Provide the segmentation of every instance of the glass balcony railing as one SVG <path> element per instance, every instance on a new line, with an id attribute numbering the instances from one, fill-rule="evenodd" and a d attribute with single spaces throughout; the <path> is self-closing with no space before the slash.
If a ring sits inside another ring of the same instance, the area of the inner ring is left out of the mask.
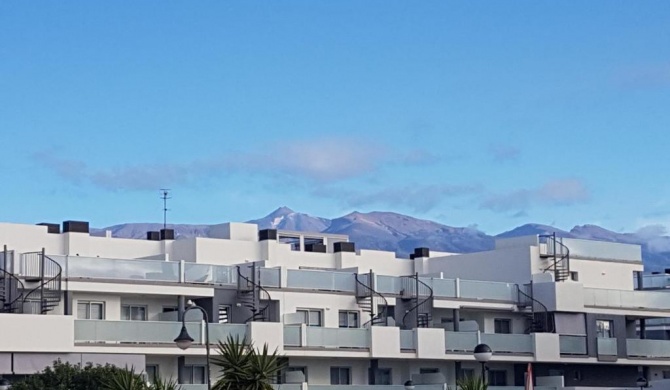
<path id="1" fill-rule="evenodd" d="M 617 356 L 617 339 L 613 338 L 597 338 L 597 355 L 613 356 Z"/>
<path id="2" fill-rule="evenodd" d="M 370 330 L 362 328 L 335 328 L 313 327 L 289 326 L 284 327 L 285 346 L 314 348 L 349 349 L 369 349 L 370 345 Z M 302 333 L 303 329 L 305 333 L 305 344 L 302 343 Z"/>
<path id="3" fill-rule="evenodd" d="M 179 334 L 182 324 L 178 322 L 140 321 L 118 321 L 96 320 L 75 320 L 75 342 L 80 343 L 109 343 L 158 344 L 169 344 L 174 345 L 174 340 Z M 187 323 L 187 328 L 189 335 L 193 338 L 195 343 L 200 343 L 202 339 L 201 323 Z"/>
<path id="4" fill-rule="evenodd" d="M 586 355 L 587 351 L 586 338 L 585 336 L 559 335 L 560 354 L 571 355 Z"/>
<path id="5" fill-rule="evenodd" d="M 161 282 L 179 282 L 179 263 L 156 260 L 149 260 L 135 259 L 131 260 L 100 258 L 96 257 L 65 256 L 49 256 L 60 264 L 63 269 L 63 277 L 74 278 L 108 279 L 127 280 L 139 280 Z"/>
<path id="6" fill-rule="evenodd" d="M 584 288 L 584 306 L 618 308 L 650 309 L 651 310 L 659 309 L 664 310 L 670 309 L 670 300 L 668 300 L 668 293 L 664 291 L 639 291 Z"/>
<path id="7" fill-rule="evenodd" d="M 633 339 L 626 339 L 627 357 L 648 358 L 670 358 L 670 341 L 666 340 Z"/>
<path id="8" fill-rule="evenodd" d="M 235 285 L 237 282 L 237 271 L 235 266 L 212 265 L 186 262 L 184 264 L 184 282 L 191 283 L 217 284 L 220 285 Z"/>
<path id="9" fill-rule="evenodd" d="M 335 291 L 354 292 L 356 287 L 355 277 L 353 273 L 309 270 L 287 270 L 287 288 L 294 288 L 320 290 Z"/>
<path id="10" fill-rule="evenodd" d="M 532 354 L 534 350 L 533 340 L 531 335 L 527 334 L 495 334 L 481 333 L 478 339 L 478 332 L 455 332 L 447 331 L 445 334 L 445 348 L 447 352 L 471 353 L 476 345 L 480 343 L 488 344 L 496 354 Z"/>
<path id="11" fill-rule="evenodd" d="M 493 334 L 481 333 L 481 342 L 489 345 L 494 352 L 495 353 L 527 354 L 533 354 L 533 340 L 531 335 L 527 334 Z"/>
<path id="12" fill-rule="evenodd" d="M 138 344 L 163 344 L 174 345 L 174 339 L 178 336 L 182 326 L 181 322 L 149 321 L 122 321 L 100 320 L 75 320 L 74 330 L 75 334 L 75 342 L 80 343 Z M 230 335 L 241 338 L 246 337 L 246 324 L 221 324 L 209 323 L 209 329 L 210 343 L 215 343 L 220 340 L 224 340 Z M 190 336 L 194 339 L 196 344 L 204 343 L 203 333 L 204 325 L 200 322 L 187 322 L 186 326 Z"/>
<path id="13" fill-rule="evenodd" d="M 493 300 L 497 301 L 512 302 L 516 302 L 516 288 L 515 284 L 497 282 L 464 280 L 460 280 L 460 298 Z"/>
<path id="14" fill-rule="evenodd" d="M 477 334 L 477 332 L 459 332 L 445 331 L 445 350 L 448 352 L 472 352 L 475 346 L 479 344 Z"/>
<path id="15" fill-rule="evenodd" d="M 411 351 L 416 350 L 415 337 L 415 330 L 404 330 L 400 329 L 400 347 L 401 351 Z"/>

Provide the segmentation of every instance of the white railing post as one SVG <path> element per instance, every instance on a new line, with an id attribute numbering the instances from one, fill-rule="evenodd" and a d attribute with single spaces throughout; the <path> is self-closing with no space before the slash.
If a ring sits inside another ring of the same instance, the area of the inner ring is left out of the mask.
<path id="1" fill-rule="evenodd" d="M 460 278 L 456 278 L 455 281 L 455 296 L 456 298 L 460 298 L 461 295 L 460 290 Z"/>
<path id="2" fill-rule="evenodd" d="M 184 260 L 180 260 L 179 263 L 179 283 L 185 283 L 185 262 Z"/>

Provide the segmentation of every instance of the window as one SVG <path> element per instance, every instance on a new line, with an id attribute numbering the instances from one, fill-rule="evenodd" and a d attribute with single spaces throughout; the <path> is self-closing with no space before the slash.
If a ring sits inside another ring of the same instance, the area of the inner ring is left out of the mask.
<path id="1" fill-rule="evenodd" d="M 392 383 L 392 373 L 390 368 L 378 368 L 375 373 L 375 384 L 378 385 L 391 385 Z"/>
<path id="2" fill-rule="evenodd" d="M 183 369 L 183 373 L 182 384 L 206 384 L 205 373 L 205 365 L 186 365 Z"/>
<path id="3" fill-rule="evenodd" d="M 434 374 L 439 373 L 439 369 L 437 368 L 420 368 L 420 374 Z"/>
<path id="4" fill-rule="evenodd" d="M 296 313 L 303 313 L 303 322 L 308 326 L 314 326 L 318 327 L 322 326 L 322 311 L 317 309 L 299 309 Z"/>
<path id="5" fill-rule="evenodd" d="M 494 333 L 506 334 L 510 334 L 511 332 L 511 320 L 509 319 L 494 319 Z"/>
<path id="6" fill-rule="evenodd" d="M 91 319 L 100 320 L 104 319 L 104 303 L 102 302 L 78 301 L 77 306 L 77 319 Z"/>
<path id="7" fill-rule="evenodd" d="M 330 369 L 331 385 L 351 385 L 351 369 L 348 367 L 331 367 Z"/>
<path id="8" fill-rule="evenodd" d="M 573 281 L 579 281 L 579 276 L 578 272 L 574 271 L 570 272 L 570 279 Z"/>
<path id="9" fill-rule="evenodd" d="M 613 338 L 613 321 L 611 320 L 596 320 L 596 327 L 597 337 L 600 338 Z"/>
<path id="10" fill-rule="evenodd" d="M 489 370 L 488 373 L 488 385 L 491 386 L 507 386 L 507 372 L 504 370 Z"/>
<path id="11" fill-rule="evenodd" d="M 662 371 L 663 379 L 670 379 L 670 370 L 664 370 Z"/>
<path id="12" fill-rule="evenodd" d="M 146 372 L 147 380 L 148 382 L 153 384 L 155 379 L 158 378 L 159 373 L 159 369 L 158 365 L 146 365 L 145 372 Z"/>
<path id="13" fill-rule="evenodd" d="M 339 311 L 339 328 L 359 328 L 359 313 L 356 311 Z"/>
<path id="14" fill-rule="evenodd" d="M 177 312 L 178 311 L 178 307 L 174 306 L 163 306 L 162 312 L 165 313 L 173 312 Z"/>
<path id="15" fill-rule="evenodd" d="M 229 323 L 230 321 L 230 316 L 229 318 L 230 312 L 230 308 L 232 308 L 228 305 L 219 305 L 219 314 L 218 318 L 219 318 L 218 322 L 221 323 Z"/>
<path id="16" fill-rule="evenodd" d="M 122 305 L 121 310 L 121 320 L 142 321 L 147 321 L 146 306 L 132 305 Z"/>

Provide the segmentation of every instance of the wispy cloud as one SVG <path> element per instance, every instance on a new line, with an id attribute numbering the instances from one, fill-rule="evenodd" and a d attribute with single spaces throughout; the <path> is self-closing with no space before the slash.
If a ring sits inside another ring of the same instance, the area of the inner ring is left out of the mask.
<path id="1" fill-rule="evenodd" d="M 512 161 L 518 159 L 521 153 L 521 151 L 518 147 L 510 145 L 498 144 L 493 144 L 489 146 L 489 152 L 493 161 L 498 162 Z"/>
<path id="2" fill-rule="evenodd" d="M 377 142 L 355 138 L 314 138 L 314 139 L 294 141 L 287 140 L 270 145 L 259 146 L 257 149 L 183 162 L 164 162 L 151 164 L 116 166 L 105 168 L 92 167 L 83 161 L 60 158 L 54 153 L 44 151 L 34 154 L 35 161 L 64 179 L 77 184 L 88 183 L 105 190 L 154 190 L 162 186 L 193 186 L 204 179 L 219 178 L 235 173 L 258 174 L 274 178 L 281 176 L 290 179 L 322 183 L 331 183 L 368 175 L 389 164 L 416 165 L 432 164 L 436 161 L 434 156 L 424 151 L 399 152 Z"/>
<path id="3" fill-rule="evenodd" d="M 566 206 L 585 202 L 589 200 L 590 196 L 589 190 L 581 180 L 575 179 L 558 179 L 550 181 L 539 187 L 527 189 L 520 189 L 502 194 L 495 194 L 487 196 L 480 204 L 480 208 L 500 212 L 517 211 L 517 215 L 524 215 L 520 213 L 535 205 L 558 206 Z"/>
<path id="4" fill-rule="evenodd" d="M 415 212 L 424 213 L 433 210 L 448 198 L 463 197 L 477 194 L 483 191 L 483 187 L 477 184 L 465 185 L 435 184 L 435 185 L 395 186 L 374 189 L 369 191 L 357 190 L 347 190 L 327 188 L 318 189 L 312 193 L 317 196 L 337 199 L 346 206 L 355 208 L 376 205 L 397 208 L 401 207 L 410 209 Z"/>

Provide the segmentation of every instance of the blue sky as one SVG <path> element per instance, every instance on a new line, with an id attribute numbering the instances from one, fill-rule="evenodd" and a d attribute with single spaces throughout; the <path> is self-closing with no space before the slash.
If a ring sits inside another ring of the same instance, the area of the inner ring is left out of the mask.
<path id="1" fill-rule="evenodd" d="M 158 188 L 172 188 L 170 222 L 209 223 L 257 218 L 282 205 L 314 215 L 334 217 L 353 211 L 395 211 L 456 226 L 475 225 L 489 233 L 497 233 L 530 221 L 566 228 L 592 222 L 616 231 L 633 231 L 647 225 L 670 225 L 670 156 L 670 1 L 421 1 L 285 1 L 167 2 L 9 1 L 0 2 L 0 178 L 0 221 L 30 223 L 80 218 L 100 227 L 123 222 L 149 222 L 162 220 Z"/>

